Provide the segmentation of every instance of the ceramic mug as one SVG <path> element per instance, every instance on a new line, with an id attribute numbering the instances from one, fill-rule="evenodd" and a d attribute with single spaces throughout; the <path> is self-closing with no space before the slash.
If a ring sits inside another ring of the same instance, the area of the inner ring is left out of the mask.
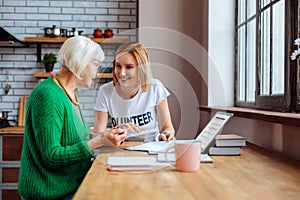
<path id="1" fill-rule="evenodd" d="M 174 167 L 175 165 L 176 170 L 186 172 L 191 172 L 199 170 L 200 164 L 201 146 L 199 141 L 193 140 L 177 140 L 174 142 L 174 146 L 168 148 L 165 152 L 165 159 L 169 162 L 167 154 L 173 149 L 175 152 L 175 162 Z"/>

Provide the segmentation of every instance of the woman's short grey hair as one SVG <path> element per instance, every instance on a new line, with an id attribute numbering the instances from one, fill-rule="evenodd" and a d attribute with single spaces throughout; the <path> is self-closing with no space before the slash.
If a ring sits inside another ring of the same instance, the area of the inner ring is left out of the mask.
<path id="1" fill-rule="evenodd" d="M 82 36 L 76 36 L 68 39 L 64 42 L 59 51 L 58 56 L 58 60 L 61 67 L 69 69 L 77 78 L 81 79 L 81 72 L 86 68 L 89 63 L 93 61 L 97 61 L 101 62 L 105 59 L 104 53 L 100 45 L 100 44 L 97 43 L 86 37 Z"/>

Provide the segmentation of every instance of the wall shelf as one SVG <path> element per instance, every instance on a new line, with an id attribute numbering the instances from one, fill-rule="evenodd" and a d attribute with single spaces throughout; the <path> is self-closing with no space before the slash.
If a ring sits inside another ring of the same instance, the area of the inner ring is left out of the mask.
<path id="1" fill-rule="evenodd" d="M 47 43 L 61 43 L 65 42 L 68 38 L 69 37 L 25 37 L 24 40 L 24 42 L 33 43 L 42 43 L 40 44 Z M 129 41 L 128 39 L 124 38 L 89 38 L 98 43 L 111 44 L 121 44 Z"/>
<path id="2" fill-rule="evenodd" d="M 46 78 L 50 76 L 50 73 L 48 72 L 34 72 L 33 76 L 36 78 L 42 79 Z M 111 79 L 113 78 L 113 74 L 111 73 L 98 73 L 97 76 L 97 78 L 107 79 Z"/>
<path id="3" fill-rule="evenodd" d="M 61 44 L 65 42 L 68 38 L 69 37 L 25 37 L 24 40 L 24 42 L 31 44 L 36 44 L 37 46 L 37 62 L 41 62 L 41 52 L 42 44 Z M 89 38 L 98 43 L 104 44 L 107 44 L 120 45 L 129 41 L 128 39 L 124 38 Z"/>

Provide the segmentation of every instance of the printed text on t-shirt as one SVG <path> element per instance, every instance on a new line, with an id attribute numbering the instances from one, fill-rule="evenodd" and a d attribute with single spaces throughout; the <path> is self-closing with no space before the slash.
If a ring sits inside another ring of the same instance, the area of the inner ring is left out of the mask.
<path id="1" fill-rule="evenodd" d="M 151 122 L 153 121 L 153 119 L 151 115 L 151 112 L 147 112 L 145 113 L 128 117 L 112 117 L 112 122 L 113 126 L 117 126 L 116 125 L 125 123 L 132 122 L 138 126 L 142 126 L 146 125 Z"/>

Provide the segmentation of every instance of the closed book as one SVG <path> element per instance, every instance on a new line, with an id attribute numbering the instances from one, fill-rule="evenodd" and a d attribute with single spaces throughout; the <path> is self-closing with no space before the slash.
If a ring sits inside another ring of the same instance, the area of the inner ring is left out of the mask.
<path id="1" fill-rule="evenodd" d="M 234 134 L 220 134 L 215 137 L 215 146 L 220 147 L 232 147 L 236 146 L 238 147 L 242 146 L 246 146 L 246 141 L 245 137 Z"/>
<path id="2" fill-rule="evenodd" d="M 209 155 L 240 155 L 240 147 L 211 147 L 209 151 Z"/>

